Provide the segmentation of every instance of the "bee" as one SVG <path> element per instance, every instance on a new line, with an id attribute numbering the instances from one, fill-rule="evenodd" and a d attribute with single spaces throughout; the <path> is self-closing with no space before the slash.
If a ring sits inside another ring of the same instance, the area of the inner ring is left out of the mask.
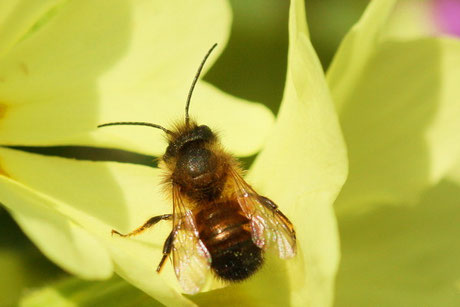
<path id="1" fill-rule="evenodd" d="M 166 172 L 164 183 L 168 191 L 172 195 L 173 213 L 152 217 L 140 227 L 125 235 L 113 229 L 112 233 L 126 238 L 136 235 L 163 220 L 172 220 L 172 229 L 163 246 L 163 255 L 156 270 L 159 274 L 170 254 L 176 277 L 185 293 L 194 294 L 200 291 L 206 283 L 209 270 L 219 279 L 229 282 L 239 282 L 245 280 L 256 272 L 264 263 L 264 251 L 271 245 L 275 246 L 281 259 L 290 258 L 296 255 L 296 237 L 294 227 L 288 219 L 269 198 L 259 195 L 243 178 L 242 168 L 234 157 L 223 149 L 216 134 L 207 125 L 200 125 L 189 118 L 189 108 L 192 94 L 205 62 L 217 44 L 214 44 L 204 57 L 193 80 L 186 102 L 184 121 L 172 130 L 167 129 L 159 125 L 145 122 L 115 122 L 103 124 L 97 127 L 120 125 L 141 125 L 160 129 L 167 135 L 168 145 L 164 154 L 160 159 L 159 167 Z"/>

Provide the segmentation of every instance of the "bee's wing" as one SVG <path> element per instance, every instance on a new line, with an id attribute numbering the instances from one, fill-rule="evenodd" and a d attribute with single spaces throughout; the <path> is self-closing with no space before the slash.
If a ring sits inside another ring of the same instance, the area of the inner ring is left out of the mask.
<path id="1" fill-rule="evenodd" d="M 173 222 L 174 238 L 172 252 L 174 270 L 177 278 L 184 292 L 190 294 L 194 294 L 200 291 L 206 282 L 211 262 L 211 257 L 206 247 L 199 238 L 198 232 L 192 212 L 184 205 L 184 201 L 180 195 L 179 187 L 173 186 Z"/>
<path id="2" fill-rule="evenodd" d="M 258 195 L 244 180 L 236 171 L 232 171 L 232 176 L 234 179 L 236 197 L 240 206 L 245 214 L 251 221 L 252 240 L 259 248 L 266 249 L 274 243 L 277 247 L 280 258 L 290 258 L 296 255 L 296 237 L 294 227 L 287 217 L 283 214 L 271 200 L 263 196 Z"/>

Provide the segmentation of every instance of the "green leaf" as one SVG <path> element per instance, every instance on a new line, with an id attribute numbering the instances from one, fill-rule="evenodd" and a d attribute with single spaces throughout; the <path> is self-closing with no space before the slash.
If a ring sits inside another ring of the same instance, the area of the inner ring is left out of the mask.
<path id="1" fill-rule="evenodd" d="M 345 149 L 337 119 L 321 67 L 309 40 L 304 18 L 299 17 L 305 15 L 303 1 L 292 1 L 290 12 L 290 38 L 287 79 L 283 101 L 275 127 L 265 147 L 256 160 L 246 180 L 261 194 L 273 199 L 295 226 L 298 240 L 298 255 L 292 260 L 279 260 L 275 255 L 269 254 L 264 268 L 252 278 L 244 283 L 205 293 L 201 293 L 190 298 L 202 306 L 221 304 L 226 306 L 238 304 L 258 306 L 330 306 L 333 298 L 334 277 L 337 269 L 339 254 L 336 226 L 332 205 L 345 179 L 347 171 L 347 163 Z"/>
<path id="2" fill-rule="evenodd" d="M 85 281 L 75 278 L 68 278 L 54 284 L 32 292 L 26 295 L 21 301 L 19 306 L 23 307 L 46 306 L 52 307 L 71 306 L 124 306 L 122 307 L 135 306 L 145 307 L 150 306 L 164 306 L 147 295 L 124 281 L 118 277 L 114 277 L 106 281 L 98 282 Z"/>
<path id="3" fill-rule="evenodd" d="M 460 299 L 460 267 L 457 262 L 460 257 L 460 246 L 457 241 L 460 230 L 460 212 L 458 204 L 460 197 L 460 184 L 444 179 L 436 186 L 424 193 L 422 199 L 412 206 L 390 206 L 382 207 L 362 215 L 339 218 L 339 227 L 341 235 L 342 259 L 337 281 L 337 293 L 335 306 L 403 306 L 407 307 L 424 306 L 457 306 Z"/>

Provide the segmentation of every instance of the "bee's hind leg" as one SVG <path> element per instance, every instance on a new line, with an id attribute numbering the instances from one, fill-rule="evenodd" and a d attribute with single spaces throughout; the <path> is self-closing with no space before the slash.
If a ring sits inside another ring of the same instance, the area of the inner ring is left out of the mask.
<path id="1" fill-rule="evenodd" d="M 164 243 L 163 250 L 163 256 L 156 270 L 158 274 L 160 272 L 164 265 L 167 258 L 171 252 L 173 244 L 175 231 L 173 229 L 167 238 Z"/>
<path id="2" fill-rule="evenodd" d="M 125 234 L 122 234 L 115 230 L 112 230 L 111 235 L 116 234 L 122 237 L 129 237 L 137 235 L 141 233 L 145 230 L 151 227 L 157 223 L 162 220 L 169 220 L 172 218 L 172 214 L 166 214 L 157 216 L 151 218 L 141 226 L 133 231 L 129 233 Z"/>

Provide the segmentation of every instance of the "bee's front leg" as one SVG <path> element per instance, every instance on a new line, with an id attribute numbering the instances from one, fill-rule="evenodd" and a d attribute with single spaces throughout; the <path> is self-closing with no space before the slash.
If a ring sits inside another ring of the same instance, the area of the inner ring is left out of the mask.
<path id="1" fill-rule="evenodd" d="M 122 237 L 127 237 L 134 236 L 139 234 L 145 230 L 151 227 L 157 223 L 162 220 L 169 220 L 172 218 L 172 214 L 163 214 L 165 215 L 156 216 L 151 218 L 141 226 L 133 231 L 129 233 L 126 234 L 122 234 L 115 230 L 112 230 L 111 235 L 116 234 Z"/>

